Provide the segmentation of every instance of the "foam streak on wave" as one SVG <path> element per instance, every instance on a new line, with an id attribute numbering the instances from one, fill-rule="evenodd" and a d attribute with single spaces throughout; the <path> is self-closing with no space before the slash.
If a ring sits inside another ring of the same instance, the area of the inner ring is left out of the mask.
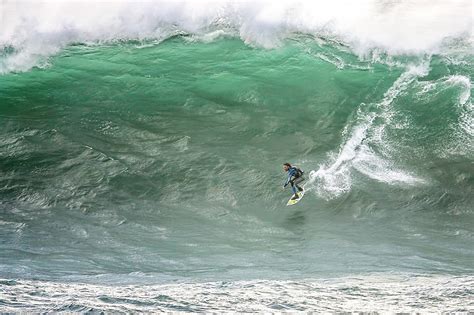
<path id="1" fill-rule="evenodd" d="M 251 1 L 140 1 L 124 0 L 89 4 L 85 1 L 29 1 L 21 2 L 8 0 L 0 2 L 0 14 L 2 21 L 0 36 L 0 73 L 27 70 L 71 43 L 85 43 L 124 40 L 161 40 L 180 32 L 199 35 L 221 31 L 228 31 L 250 44 L 269 48 L 278 46 L 283 39 L 295 33 L 300 33 L 333 38 L 347 43 L 359 54 L 363 55 L 375 48 L 392 54 L 421 53 L 432 53 L 438 51 L 447 39 L 463 39 L 472 44 L 472 18 L 468 13 L 473 8 L 470 0 L 449 1 L 399 1 L 395 2 L 368 0 L 354 2 L 349 0 L 325 1 L 269 1 L 263 0 Z"/>
<path id="2" fill-rule="evenodd" d="M 333 156 L 330 163 L 323 165 L 316 171 L 311 171 L 307 189 L 315 189 L 319 195 L 328 198 L 337 196 L 350 190 L 351 186 L 351 171 L 354 169 L 373 179 L 390 184 L 398 183 L 415 184 L 424 181 L 407 172 L 397 168 L 390 160 L 379 155 L 370 146 L 376 144 L 380 151 L 385 151 L 383 138 L 385 126 L 390 123 L 393 114 L 390 105 L 417 77 L 428 74 L 428 63 L 424 61 L 421 65 L 411 66 L 398 78 L 384 95 L 383 99 L 371 108 L 378 109 L 379 114 L 372 110 L 366 111 L 366 104 L 361 104 L 356 113 L 356 127 L 345 126 L 344 134 L 349 134 L 348 138 L 342 146 L 337 156 Z M 377 117 L 384 122 L 380 125 L 376 126 L 374 122 Z"/>
<path id="3" fill-rule="evenodd" d="M 461 130 L 466 134 L 468 138 L 465 143 L 471 148 L 474 146 L 474 107 L 471 100 L 471 91 L 472 85 L 469 77 L 460 75 L 450 76 L 445 82 L 449 85 L 461 87 L 461 91 L 459 95 L 459 104 L 460 118 L 459 125 Z"/>

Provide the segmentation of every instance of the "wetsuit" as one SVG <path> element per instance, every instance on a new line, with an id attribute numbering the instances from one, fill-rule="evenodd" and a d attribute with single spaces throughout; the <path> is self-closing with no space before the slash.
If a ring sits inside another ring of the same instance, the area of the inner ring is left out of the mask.
<path id="1" fill-rule="evenodd" d="M 285 188 L 288 184 L 291 184 L 292 190 L 294 194 L 296 194 L 298 188 L 298 191 L 303 191 L 303 187 L 302 189 L 298 184 L 302 182 L 305 179 L 302 177 L 303 173 L 302 171 L 295 167 L 290 167 L 287 172 L 288 172 L 288 177 L 284 185 Z"/>

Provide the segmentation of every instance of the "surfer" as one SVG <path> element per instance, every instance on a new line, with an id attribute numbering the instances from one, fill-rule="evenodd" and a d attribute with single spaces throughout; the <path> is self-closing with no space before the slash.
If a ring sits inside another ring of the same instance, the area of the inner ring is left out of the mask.
<path id="1" fill-rule="evenodd" d="M 292 190 L 294 194 L 293 198 L 291 199 L 298 199 L 299 197 L 299 193 L 297 192 L 301 192 L 304 190 L 298 184 L 302 182 L 304 179 L 302 176 L 304 172 L 300 169 L 291 165 L 290 163 L 284 163 L 283 166 L 283 170 L 288 173 L 288 177 L 283 187 L 286 188 L 287 184 L 291 184 Z"/>

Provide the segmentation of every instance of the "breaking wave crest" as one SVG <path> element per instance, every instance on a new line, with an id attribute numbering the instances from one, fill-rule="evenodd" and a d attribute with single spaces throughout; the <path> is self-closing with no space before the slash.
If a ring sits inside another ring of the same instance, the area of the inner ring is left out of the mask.
<path id="1" fill-rule="evenodd" d="M 434 1 L 378 1 L 370 0 L 358 1 L 340 0 L 329 3 L 325 1 L 282 1 L 277 3 L 263 0 L 248 2 L 222 1 L 140 1 L 124 0 L 109 2 L 65 1 L 34 1 L 28 2 L 8 0 L 0 3 L 0 14 L 3 18 L 0 33 L 0 73 L 27 70 L 34 66 L 44 66 L 48 64 L 48 57 L 55 54 L 68 45 L 75 44 L 90 44 L 136 40 L 141 41 L 161 41 L 172 36 L 182 34 L 194 35 L 204 40 L 211 40 L 224 36 L 239 37 L 248 44 L 268 48 L 278 47 L 285 39 L 293 37 L 297 34 L 304 34 L 347 44 L 360 56 L 383 53 L 396 54 L 428 54 L 442 51 L 445 44 L 459 43 L 469 48 L 472 44 L 472 17 L 465 12 L 472 12 L 472 2 L 468 0 L 449 2 L 440 0 Z"/>

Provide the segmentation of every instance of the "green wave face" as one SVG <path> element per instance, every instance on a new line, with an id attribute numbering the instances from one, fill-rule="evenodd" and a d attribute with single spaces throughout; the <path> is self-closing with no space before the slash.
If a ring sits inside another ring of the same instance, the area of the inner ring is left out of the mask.
<path id="1" fill-rule="evenodd" d="M 127 42 L 89 46 L 72 45 L 48 61 L 49 65 L 26 72 L 6 74 L 0 77 L 0 221 L 1 252 L 0 273 L 5 277 L 60 279 L 74 276 L 87 279 L 108 274 L 115 283 L 144 274 L 157 279 L 271 279 L 304 278 L 381 271 L 463 274 L 472 272 L 473 210 L 474 198 L 472 77 L 474 73 L 472 54 L 452 54 L 414 57 L 373 54 L 361 59 L 339 44 L 298 37 L 288 39 L 275 49 L 249 47 L 239 39 L 223 38 L 207 43 L 188 37 L 175 37 L 160 43 Z M 294 207 L 285 207 L 291 191 L 282 191 L 284 162 L 296 163 L 305 171 L 307 195 Z"/>

